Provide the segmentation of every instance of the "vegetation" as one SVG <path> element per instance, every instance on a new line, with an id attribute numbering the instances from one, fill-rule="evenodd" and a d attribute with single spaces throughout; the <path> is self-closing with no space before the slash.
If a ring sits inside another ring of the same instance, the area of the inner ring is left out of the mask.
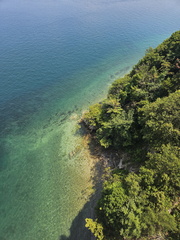
<path id="1" fill-rule="evenodd" d="M 141 167 L 135 172 L 125 172 L 121 170 L 112 171 L 108 179 L 104 183 L 102 194 L 96 209 L 97 220 L 86 219 L 86 225 L 99 240 L 142 239 L 180 239 L 180 200 L 179 195 L 180 191 L 180 162 L 179 157 L 180 150 L 179 146 L 180 132 L 180 31 L 176 31 L 170 38 L 166 40 L 155 49 L 150 48 L 146 53 L 145 57 L 140 60 L 134 67 L 130 73 L 122 78 L 115 81 L 110 88 L 107 98 L 102 102 L 91 107 L 84 117 L 84 122 L 103 147 L 115 149 L 123 149 L 130 155 L 132 163 L 136 162 L 141 162 Z"/>

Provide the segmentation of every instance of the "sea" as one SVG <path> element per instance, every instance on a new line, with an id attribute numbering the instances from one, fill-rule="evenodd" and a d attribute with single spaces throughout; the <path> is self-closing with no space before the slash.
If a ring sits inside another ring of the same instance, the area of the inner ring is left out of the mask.
<path id="1" fill-rule="evenodd" d="M 0 240 L 91 240 L 91 235 L 84 227 L 86 218 L 92 216 L 92 207 L 91 202 L 94 189 L 92 181 L 93 171 L 92 160 L 84 146 L 85 132 L 79 124 L 80 118 L 90 105 L 103 100 L 106 96 L 110 85 L 116 79 L 129 72 L 144 54 L 149 47 L 155 47 L 174 32 L 180 29 L 180 0 L 35 0 L 0 0 L 0 158 Z"/>

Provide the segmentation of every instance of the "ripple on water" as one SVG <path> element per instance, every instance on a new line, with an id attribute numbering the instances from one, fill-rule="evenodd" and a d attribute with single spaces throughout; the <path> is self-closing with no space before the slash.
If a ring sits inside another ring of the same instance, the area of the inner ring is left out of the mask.
<path id="1" fill-rule="evenodd" d="M 1 54 L 0 63 L 1 67 L 0 76 L 1 81 L 0 96 L 0 130 L 1 134 L 0 165 L 0 240 L 32 240 L 36 239 L 53 240 L 57 239 L 64 240 L 86 240 L 90 238 L 84 227 L 84 218 L 91 215 L 90 210 L 93 206 L 88 201 L 92 189 L 91 174 L 93 161 L 84 145 L 82 128 L 78 130 L 77 121 L 82 112 L 91 104 L 99 101 L 106 96 L 109 85 L 114 80 L 129 71 L 149 46 L 155 47 L 159 43 L 177 29 L 180 7 L 177 1 L 152 0 L 109 1 L 84 1 L 80 0 L 58 1 L 30 1 L 9 0 L 0 2 L 0 23 L 1 41 L 0 48 Z"/>

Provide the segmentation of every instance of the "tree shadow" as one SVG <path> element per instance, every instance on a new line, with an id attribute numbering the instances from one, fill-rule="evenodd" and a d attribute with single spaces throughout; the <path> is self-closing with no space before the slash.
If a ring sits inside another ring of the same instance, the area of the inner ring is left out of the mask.
<path id="1" fill-rule="evenodd" d="M 87 137 L 89 135 L 88 141 L 88 145 L 89 151 L 92 157 L 98 159 L 91 170 L 92 170 L 92 181 L 94 190 L 94 194 L 90 198 L 73 221 L 70 228 L 70 236 L 61 235 L 58 240 L 94 240 L 96 239 L 93 235 L 85 226 L 85 219 L 90 218 L 95 219 L 96 215 L 95 212 L 95 208 L 97 204 L 99 197 L 100 199 L 103 183 L 103 181 L 111 175 L 110 171 L 119 167 L 120 162 L 124 157 L 126 162 L 128 160 L 128 156 L 124 150 L 125 149 L 116 149 L 110 148 L 106 149 L 100 146 L 92 132 L 90 133 L 83 122 L 81 121 L 77 130 L 75 134 L 80 135 L 83 137 Z M 122 169 L 130 171 L 128 164 L 125 165 L 128 165 L 122 168 Z"/>
<path id="2" fill-rule="evenodd" d="M 92 201 L 90 199 L 90 201 L 86 203 L 82 209 L 73 221 L 71 226 L 70 229 L 70 234 L 69 236 L 61 235 L 59 238 L 59 240 L 89 240 L 93 239 L 90 232 L 86 227 L 85 229 L 85 218 L 93 218 L 93 214 L 91 212 L 92 205 Z"/>
<path id="3" fill-rule="evenodd" d="M 61 235 L 58 240 L 95 240 L 95 238 L 92 234 L 85 226 L 85 220 L 86 218 L 90 218 L 94 219 L 95 217 L 95 212 L 94 210 L 96 206 L 97 202 L 100 197 L 102 188 L 102 184 L 103 180 L 102 180 L 105 169 L 105 163 L 103 155 L 104 154 L 103 150 L 97 143 L 94 139 L 90 139 L 88 146 L 92 157 L 98 158 L 100 160 L 96 161 L 96 162 L 91 170 L 92 172 L 92 180 L 94 192 L 78 214 L 73 221 L 70 228 L 70 234 L 69 236 Z M 81 134 L 81 136 L 85 136 L 89 133 L 86 130 L 83 125 L 82 125 L 77 134 Z"/>

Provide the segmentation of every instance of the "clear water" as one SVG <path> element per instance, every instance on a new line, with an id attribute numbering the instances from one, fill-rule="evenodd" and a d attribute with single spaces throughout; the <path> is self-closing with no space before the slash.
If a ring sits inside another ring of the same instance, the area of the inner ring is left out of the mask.
<path id="1" fill-rule="evenodd" d="M 173 32 L 179 30 L 180 14 L 180 0 L 112 0 L 35 0 L 0 0 L 0 109 L 1 113 L 0 126 L 1 131 L 0 190 L 0 240 L 53 240 L 62 239 L 87 240 L 91 237 L 81 229 L 84 224 L 84 218 L 90 216 L 90 207 L 87 203 L 87 189 L 90 185 L 91 161 L 84 150 L 81 136 L 76 133 L 77 120 L 81 113 L 91 104 L 102 99 L 106 95 L 109 85 L 113 80 L 129 71 L 134 64 L 143 56 L 145 49 L 156 46 Z"/>

